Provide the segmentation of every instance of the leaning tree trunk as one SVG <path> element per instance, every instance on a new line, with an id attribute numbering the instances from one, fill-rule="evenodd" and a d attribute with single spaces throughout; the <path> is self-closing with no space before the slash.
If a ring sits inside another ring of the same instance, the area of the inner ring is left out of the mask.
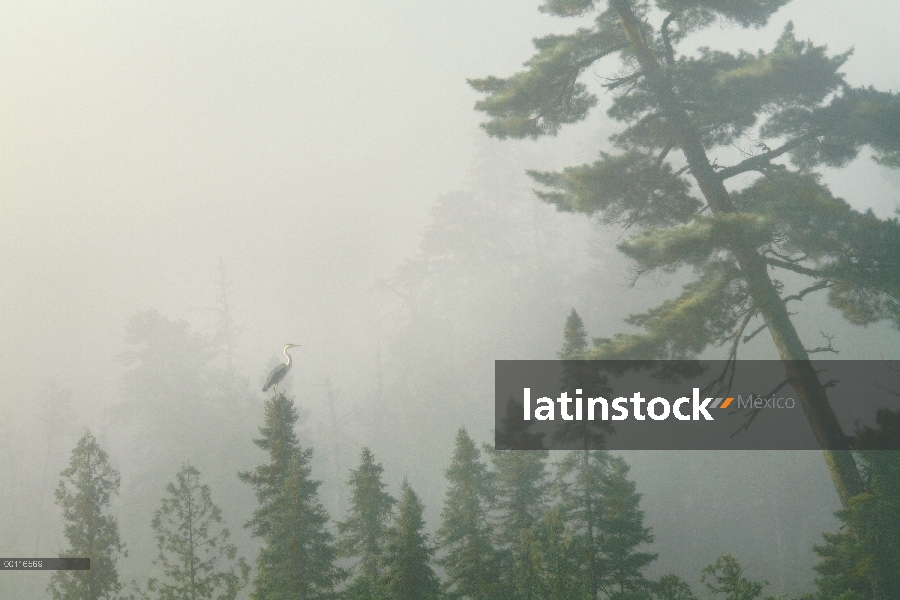
<path id="1" fill-rule="evenodd" d="M 729 249 L 733 254 L 748 285 L 750 293 L 770 332 L 786 369 L 789 381 L 798 394 L 801 405 L 823 450 L 824 456 L 842 503 L 846 508 L 849 498 L 863 491 L 863 484 L 846 437 L 830 405 L 825 391 L 791 320 L 785 304 L 768 274 L 766 261 L 755 247 L 737 240 Z M 699 136 L 688 115 L 680 106 L 671 85 L 661 74 L 660 64 L 652 48 L 648 45 L 641 32 L 640 23 L 632 10 L 630 0 L 610 0 L 627 38 L 645 75 L 652 86 L 662 112 L 673 129 L 675 140 L 687 159 L 688 165 L 713 215 L 735 212 L 735 208 L 721 177 L 713 169 Z"/>

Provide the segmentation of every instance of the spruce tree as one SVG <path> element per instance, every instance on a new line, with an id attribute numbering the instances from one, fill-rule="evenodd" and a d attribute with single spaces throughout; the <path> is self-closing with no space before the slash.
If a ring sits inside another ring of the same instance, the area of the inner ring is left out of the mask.
<path id="1" fill-rule="evenodd" d="M 337 552 L 332 534 L 327 529 L 329 516 L 316 495 L 320 482 L 311 479 L 308 460 L 301 455 L 296 455 L 288 465 L 286 474 L 271 500 L 268 521 L 270 528 L 263 537 L 264 543 L 257 560 L 258 571 L 252 596 L 253 600 L 325 600 L 337 598 L 336 587 L 346 576 L 335 564 Z"/>
<path id="2" fill-rule="evenodd" d="M 163 499 L 160 508 L 155 511 L 152 522 L 159 550 L 158 559 L 153 563 L 161 568 L 165 576 L 162 581 L 154 578 L 148 581 L 146 595 L 163 600 L 234 600 L 237 594 L 247 583 L 250 569 L 242 557 L 236 560 L 237 547 L 229 542 L 230 532 L 223 525 L 220 509 L 213 503 L 209 486 L 201 483 L 199 470 L 190 465 L 184 465 L 176 475 L 176 482 L 166 485 L 168 496 Z"/>
<path id="3" fill-rule="evenodd" d="M 580 571 L 580 577 L 588 598 L 631 598 L 646 594 L 651 586 L 642 573 L 643 569 L 656 559 L 656 555 L 640 550 L 640 547 L 653 542 L 653 537 L 649 529 L 643 526 L 643 514 L 639 507 L 640 496 L 635 490 L 635 484 L 628 479 L 628 466 L 622 458 L 613 456 L 605 451 L 571 451 L 558 464 L 556 487 L 557 504 L 565 520 L 573 530 L 572 541 Z"/>
<path id="4" fill-rule="evenodd" d="M 547 511 L 542 520 L 537 526 L 522 532 L 522 546 L 527 551 L 525 555 L 530 564 L 528 569 L 523 572 L 520 587 L 528 589 L 531 597 L 547 600 L 581 600 L 589 597 L 578 555 L 573 540 L 572 532 L 565 522 L 559 506 L 553 506 Z"/>
<path id="5" fill-rule="evenodd" d="M 606 376 L 599 371 L 593 363 L 581 360 L 585 357 L 588 349 L 586 329 L 577 311 L 573 308 L 565 323 L 563 335 L 563 346 L 556 356 L 563 361 L 562 389 L 570 398 L 603 396 L 608 397 L 611 393 Z M 609 422 L 602 421 L 575 420 L 562 422 L 554 434 L 555 442 L 586 450 L 605 448 L 605 435 L 615 432 Z"/>
<path id="6" fill-rule="evenodd" d="M 441 583 L 429 564 L 436 550 L 431 545 L 427 535 L 423 533 L 424 525 L 423 517 L 424 507 L 417 495 L 404 479 L 398 504 L 395 524 L 388 530 L 384 559 L 384 572 L 381 578 L 381 585 L 387 598 L 394 600 L 435 600 L 441 597 Z"/>
<path id="7" fill-rule="evenodd" d="M 556 134 L 563 125 L 584 120 L 597 99 L 578 78 L 616 55 L 621 61 L 605 85 L 616 92 L 608 115 L 626 125 L 611 138 L 616 152 L 601 152 L 596 163 L 530 175 L 544 188 L 539 195 L 560 209 L 595 215 L 609 223 L 621 223 L 635 233 L 618 247 L 635 262 L 639 273 L 692 270 L 697 277 L 685 285 L 679 296 L 628 320 L 644 331 L 599 341 L 591 357 L 652 359 L 693 357 L 713 345 L 728 345 L 732 360 L 747 329 L 767 328 L 822 449 L 843 504 L 863 488 L 847 442 L 788 310 L 788 303 L 825 290 L 830 303 L 852 322 L 863 324 L 885 319 L 900 325 L 900 222 L 857 211 L 831 193 L 813 169 L 844 166 L 867 145 L 884 166 L 900 167 L 900 95 L 850 86 L 839 71 L 850 52 L 829 57 L 825 47 L 798 40 L 790 23 L 771 51 L 729 53 L 702 47 L 695 55 L 678 53 L 680 43 L 720 19 L 748 28 L 762 26 L 787 0 L 546 0 L 539 10 L 560 17 L 596 14 L 593 26 L 534 40 L 537 52 L 522 71 L 507 78 L 490 77 L 469 82 L 486 96 L 475 105 L 490 117 L 483 127 L 494 137 L 532 138 Z M 735 144 L 750 155 L 730 165 L 728 151 Z M 754 178 L 741 189 L 735 177 L 752 171 Z M 786 281 L 799 290 L 791 295 Z"/>
<path id="8" fill-rule="evenodd" d="M 119 580 L 117 563 L 120 556 L 127 556 L 119 536 L 117 519 L 109 513 L 111 497 L 119 493 L 120 475 L 109 463 L 107 456 L 90 431 L 86 431 L 72 451 L 69 465 L 61 474 L 61 479 L 55 493 L 57 504 L 62 511 L 65 536 L 69 544 L 68 548 L 60 553 L 60 557 L 90 558 L 90 569 L 81 571 L 54 571 L 47 590 L 53 600 L 112 600 L 120 598 L 121 584 Z"/>
<path id="9" fill-rule="evenodd" d="M 581 358 L 588 348 L 587 337 L 587 333 L 583 321 L 580 316 L 573 307 L 570 313 L 566 320 L 564 327 L 564 341 L 563 346 L 558 354 L 558 358 L 565 360 L 570 360 Z"/>
<path id="10" fill-rule="evenodd" d="M 533 564 L 529 558 L 529 549 L 525 542 L 541 522 L 546 510 L 546 497 L 549 487 L 546 463 L 549 454 L 548 450 L 498 450 L 485 446 L 493 468 L 491 475 L 495 488 L 495 539 L 502 563 L 501 581 L 506 583 L 514 598 L 527 599 L 541 597 L 529 582 L 535 577 L 532 571 Z"/>
<path id="11" fill-rule="evenodd" d="M 296 456 L 307 463 L 311 456 L 311 449 L 302 449 L 294 430 L 298 417 L 296 406 L 282 392 L 265 402 L 265 425 L 259 429 L 262 437 L 252 440 L 256 446 L 268 453 L 271 462 L 256 467 L 253 471 L 238 473 L 239 479 L 250 484 L 253 488 L 260 506 L 255 510 L 252 518 L 245 526 L 251 529 L 254 536 L 263 537 L 271 530 L 270 516 L 271 504 L 287 474 L 289 466 Z"/>
<path id="12" fill-rule="evenodd" d="M 255 444 L 269 454 L 270 461 L 249 472 L 239 473 L 240 479 L 252 485 L 260 505 L 246 525 L 264 543 L 257 559 L 257 569 L 252 596 L 255 600 L 315 600 L 335 598 L 335 587 L 344 577 L 343 572 L 334 565 L 337 555 L 332 534 L 327 529 L 329 518 L 318 497 L 319 481 L 311 479 L 310 463 L 313 450 L 301 447 L 294 431 L 298 416 L 294 403 L 280 392 L 265 403 L 265 425 L 259 429 L 263 437 L 254 440 Z"/>
<path id="13" fill-rule="evenodd" d="M 375 462 L 374 456 L 368 448 L 363 448 L 359 467 L 351 472 L 348 482 L 351 494 L 349 511 L 346 520 L 338 524 L 338 530 L 341 536 L 338 547 L 343 557 L 356 559 L 355 577 L 345 594 L 347 598 L 361 600 L 380 597 L 378 592 L 383 554 L 389 525 L 395 500 L 385 489 L 386 485 L 381 480 L 383 469 L 381 464 Z"/>
<path id="14" fill-rule="evenodd" d="M 441 515 L 442 521 L 437 533 L 444 555 L 438 562 L 445 570 L 448 581 L 447 591 L 451 597 L 475 600 L 494 600 L 500 597 L 500 585 L 496 577 L 499 564 L 497 553 L 493 543 L 493 528 L 490 521 L 490 511 L 494 496 L 490 475 L 485 464 L 480 461 L 480 452 L 463 426 L 457 433 L 451 464 L 445 472 L 449 483 Z"/>

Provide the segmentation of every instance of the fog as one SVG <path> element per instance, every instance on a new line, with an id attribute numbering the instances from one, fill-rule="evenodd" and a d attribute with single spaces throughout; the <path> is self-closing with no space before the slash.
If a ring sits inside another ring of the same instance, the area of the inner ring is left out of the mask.
<path id="1" fill-rule="evenodd" d="M 256 504 L 251 492 L 231 474 L 259 463 L 263 455 L 249 442 L 262 424 L 263 382 L 287 342 L 299 344 L 285 388 L 304 413 L 300 442 L 315 448 L 314 476 L 323 480 L 323 501 L 336 520 L 345 506 L 343 482 L 366 444 L 384 464 L 392 493 L 407 475 L 425 503 L 429 531 L 437 527 L 453 435 L 464 423 L 477 441 L 488 441 L 493 424 L 493 359 L 555 358 L 567 313 L 575 306 L 593 337 L 621 332 L 623 317 L 672 296 L 679 276 L 642 280 L 631 289 L 628 265 L 614 250 L 622 230 L 591 223 L 584 215 L 560 214 L 535 198 L 525 172 L 593 161 L 616 125 L 604 115 L 605 96 L 587 122 L 534 142 L 488 140 L 465 78 L 512 74 L 533 54 L 530 39 L 580 24 L 539 14 L 536 2 L 492 1 L 59 3 L 9 0 L 0 17 L 0 307 L 0 486 L 0 556 L 55 556 L 65 542 L 52 490 L 85 426 L 96 435 L 123 476 L 122 496 L 115 503 L 129 557 L 122 563 L 123 580 L 146 579 L 155 550 L 149 528 L 150 515 L 179 464 L 190 459 L 206 473 L 242 553 L 252 562 L 257 546 L 242 527 Z M 814 577 L 812 545 L 835 526 L 839 502 L 819 452 L 732 457 L 742 468 L 715 467 L 719 459 L 701 452 L 659 457 L 640 452 L 628 456 L 648 523 L 657 535 L 655 573 L 676 572 L 690 581 L 719 554 L 732 550 L 784 592 L 805 591 Z M 125 354 L 142 346 L 126 340 L 131 318 L 148 310 L 210 340 L 220 369 L 230 360 L 236 380 L 233 439 L 246 442 L 226 457 L 204 455 L 202 440 L 180 439 L 174 416 L 115 412 L 140 401 Z M 728 49 L 769 47 L 791 19 L 799 38 L 828 44 L 830 52 L 856 49 L 843 70 L 852 84 L 900 90 L 899 3 L 797 0 L 786 7 L 765 28 L 712 27 L 702 43 Z M 855 327 L 815 300 L 798 317 L 798 327 L 813 340 L 822 328 L 834 337 L 841 359 L 900 358 L 897 330 L 887 325 Z M 825 180 L 853 206 L 887 218 L 897 209 L 900 176 L 863 157 Z M 48 578 L 38 573 L 3 573 L 0 598 L 44 598 Z M 762 338 L 747 347 L 747 357 L 772 356 L 772 343 Z M 223 315 L 231 319 L 228 349 L 221 338 Z M 151 422 L 170 433 L 147 435 Z"/>

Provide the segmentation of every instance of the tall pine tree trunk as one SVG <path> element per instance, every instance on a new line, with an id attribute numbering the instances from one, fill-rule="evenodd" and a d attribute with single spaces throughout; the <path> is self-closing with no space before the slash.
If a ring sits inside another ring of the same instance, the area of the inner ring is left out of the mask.
<path id="1" fill-rule="evenodd" d="M 783 301 L 768 274 L 766 261 L 756 249 L 737 239 L 730 249 L 734 255 L 747 282 L 751 296 L 766 324 L 785 366 L 789 380 L 796 392 L 818 442 L 823 449 L 825 459 L 843 505 L 847 507 L 849 498 L 863 491 L 863 484 L 850 450 L 849 443 L 830 405 L 824 388 L 817 376 Z M 665 77 L 661 77 L 659 60 L 642 35 L 639 22 L 632 9 L 630 0 L 611 0 L 611 5 L 620 19 L 621 25 L 645 75 L 654 82 L 656 98 L 675 133 L 675 141 L 685 155 L 690 169 L 713 215 L 736 212 L 722 179 L 713 169 L 699 136 L 688 115 L 679 105 L 672 88 Z"/>

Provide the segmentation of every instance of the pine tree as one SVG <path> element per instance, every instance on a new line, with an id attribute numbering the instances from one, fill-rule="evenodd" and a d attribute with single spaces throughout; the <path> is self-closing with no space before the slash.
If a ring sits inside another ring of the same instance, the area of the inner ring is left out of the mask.
<path id="1" fill-rule="evenodd" d="M 441 583 L 429 564 L 436 550 L 431 546 L 427 535 L 422 532 L 425 524 L 423 518 L 424 507 L 416 494 L 404 479 L 397 508 L 397 515 L 394 525 L 388 530 L 384 561 L 384 573 L 381 579 L 381 585 L 387 598 L 394 600 L 435 600 L 441 597 Z"/>
<path id="2" fill-rule="evenodd" d="M 384 490 L 386 486 L 381 479 L 383 468 L 380 463 L 375 463 L 374 456 L 368 448 L 363 448 L 358 469 L 351 472 L 348 482 L 351 490 L 350 508 L 346 520 L 338 524 L 338 530 L 341 536 L 339 547 L 342 556 L 357 559 L 356 576 L 346 592 L 348 598 L 361 600 L 379 597 L 378 588 L 381 571 L 380 567 L 385 546 L 387 533 L 395 499 Z"/>
<path id="3" fill-rule="evenodd" d="M 117 519 L 108 513 L 111 497 L 119 493 L 120 474 L 109 465 L 107 456 L 90 431 L 86 431 L 72 452 L 69 465 L 61 474 L 61 479 L 55 493 L 57 505 L 61 508 L 64 522 L 64 530 L 69 546 L 59 557 L 90 558 L 90 570 L 78 571 L 57 571 L 52 574 L 48 590 L 53 600 L 111 600 L 119 598 L 122 585 L 119 581 L 117 563 L 120 556 L 127 556 L 119 536 Z"/>
<path id="4" fill-rule="evenodd" d="M 546 462 L 550 452 L 543 450 L 498 450 L 485 446 L 493 468 L 491 475 L 495 488 L 495 538 L 502 562 L 502 573 L 499 578 L 507 584 L 514 597 L 524 599 L 539 598 L 538 592 L 528 583 L 535 577 L 531 571 L 533 565 L 529 558 L 529 549 L 524 542 L 543 519 L 546 508 L 546 496 L 549 486 Z"/>
<path id="5" fill-rule="evenodd" d="M 153 562 L 163 570 L 165 580 L 149 579 L 147 586 L 148 596 L 164 600 L 234 600 L 237 594 L 247 583 L 250 569 L 242 557 L 236 560 L 237 547 L 228 541 L 231 533 L 224 527 L 220 509 L 213 503 L 209 486 L 201 483 L 199 470 L 190 465 L 184 465 L 177 474 L 175 483 L 168 483 L 166 490 L 168 494 L 154 514 L 152 522 L 159 550 L 158 559 Z"/>
<path id="6" fill-rule="evenodd" d="M 257 559 L 257 570 L 252 597 L 256 600 L 316 600 L 336 597 L 334 588 L 345 576 L 334 564 L 337 557 L 333 537 L 327 528 L 329 517 L 318 498 L 319 481 L 312 480 L 309 464 L 313 451 L 301 447 L 294 431 L 298 416 L 293 402 L 281 393 L 265 403 L 265 425 L 259 429 L 263 437 L 254 440 L 255 444 L 269 454 L 270 462 L 257 467 L 254 471 L 239 473 L 240 479 L 252 485 L 260 505 L 246 525 L 264 544 Z"/>
<path id="7" fill-rule="evenodd" d="M 500 585 L 495 575 L 499 566 L 497 552 L 493 544 L 493 528 L 490 522 L 489 515 L 494 496 L 492 483 L 486 465 L 480 461 L 480 452 L 464 427 L 457 432 L 452 460 L 446 472 L 448 487 L 441 515 L 442 521 L 437 533 L 441 547 L 445 554 L 438 562 L 445 569 L 448 581 L 448 593 L 451 597 L 475 600 L 495 600 L 500 597 Z"/>
<path id="8" fill-rule="evenodd" d="M 643 526 L 643 514 L 639 507 L 640 496 L 635 490 L 635 484 L 627 478 L 628 467 L 624 460 L 605 451 L 574 451 L 567 454 L 558 465 L 556 487 L 559 510 L 573 531 L 572 541 L 579 565 L 581 579 L 588 598 L 632 598 L 645 594 L 650 586 L 642 572 L 657 556 L 638 549 L 654 540 L 649 529 Z"/>
<path id="9" fill-rule="evenodd" d="M 486 96 L 475 105 L 490 116 L 484 127 L 491 136 L 522 138 L 556 134 L 563 125 L 584 120 L 597 99 L 578 78 L 606 57 L 619 56 L 622 70 L 605 85 L 617 93 L 607 114 L 626 126 L 612 137 L 616 153 L 603 152 L 593 164 L 530 174 L 544 189 L 540 196 L 560 209 L 596 215 L 608 223 L 622 223 L 636 233 L 618 247 L 635 262 L 639 273 L 692 269 L 696 275 L 679 296 L 628 320 L 644 332 L 599 340 L 592 358 L 681 358 L 694 356 L 712 345 L 729 345 L 732 360 L 748 326 L 757 318 L 767 328 L 822 449 L 843 503 L 863 489 L 848 443 L 788 311 L 787 303 L 826 289 L 830 303 L 852 322 L 863 324 L 886 319 L 900 325 L 900 222 L 857 211 L 831 193 L 812 169 L 819 166 L 841 167 L 868 145 L 882 165 L 900 168 L 900 95 L 850 86 L 839 71 L 850 53 L 828 56 L 825 47 L 798 40 L 789 24 L 771 51 L 729 53 L 703 48 L 694 56 L 677 54 L 679 44 L 720 18 L 747 27 L 763 25 L 787 0 L 653 0 L 546 0 L 539 9 L 559 17 L 597 14 L 593 27 L 534 40 L 537 52 L 522 71 L 506 79 L 490 77 L 469 82 Z M 742 144 L 751 156 L 726 167 L 728 147 Z M 736 176 L 751 172 L 759 174 L 745 188 L 728 191 Z M 796 294 L 788 294 L 784 281 L 796 282 L 807 279 Z M 789 157 L 791 165 L 774 162 Z"/>

